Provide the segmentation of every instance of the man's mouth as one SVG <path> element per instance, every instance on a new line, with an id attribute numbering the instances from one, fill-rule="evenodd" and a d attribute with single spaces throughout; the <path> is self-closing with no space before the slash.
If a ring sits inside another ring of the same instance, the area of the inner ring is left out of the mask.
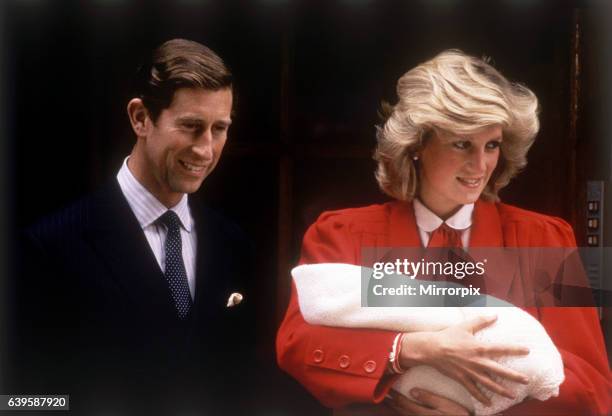
<path id="1" fill-rule="evenodd" d="M 470 188 L 478 188 L 481 184 L 484 178 L 482 177 L 473 178 L 463 177 L 457 177 L 457 180 L 463 185 Z"/>
<path id="2" fill-rule="evenodd" d="M 205 165 L 195 164 L 184 161 L 179 159 L 179 163 L 188 171 L 194 173 L 200 173 L 204 171 L 205 167 Z"/>

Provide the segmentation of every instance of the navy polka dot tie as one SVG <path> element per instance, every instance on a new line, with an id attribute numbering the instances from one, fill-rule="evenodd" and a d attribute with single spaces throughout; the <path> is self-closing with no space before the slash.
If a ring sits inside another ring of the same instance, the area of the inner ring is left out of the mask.
<path id="1" fill-rule="evenodd" d="M 157 220 L 167 226 L 167 235 L 165 243 L 165 276 L 170 288 L 173 299 L 180 319 L 184 319 L 188 316 L 192 306 L 192 302 L 182 255 L 182 244 L 180 230 L 180 221 L 177 215 L 174 211 L 168 210 Z"/>

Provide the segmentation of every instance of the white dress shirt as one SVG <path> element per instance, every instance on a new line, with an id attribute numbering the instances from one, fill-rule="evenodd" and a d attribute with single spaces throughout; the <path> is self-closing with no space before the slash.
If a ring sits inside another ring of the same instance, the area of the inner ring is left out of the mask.
<path id="1" fill-rule="evenodd" d="M 162 272 L 165 272 L 165 257 L 164 244 L 167 234 L 166 225 L 156 223 L 157 219 L 169 209 L 165 206 L 142 185 L 137 180 L 127 166 L 127 157 L 117 175 L 117 179 L 122 192 L 139 223 Z M 176 213 L 181 223 L 180 229 L 182 246 L 182 253 L 192 300 L 194 299 L 195 289 L 195 276 L 197 239 L 193 220 L 188 203 L 188 196 L 184 194 L 179 203 L 170 209 Z"/>
<path id="2" fill-rule="evenodd" d="M 465 248 L 469 247 L 470 229 L 472 222 L 472 215 L 474 208 L 474 203 L 464 205 L 452 216 L 445 221 L 441 219 L 429 209 L 419 200 L 415 198 L 413 202 L 415 217 L 421 241 L 424 247 L 427 247 L 432 232 L 438 228 L 444 223 L 451 228 L 457 230 L 460 234 L 463 247 Z"/>

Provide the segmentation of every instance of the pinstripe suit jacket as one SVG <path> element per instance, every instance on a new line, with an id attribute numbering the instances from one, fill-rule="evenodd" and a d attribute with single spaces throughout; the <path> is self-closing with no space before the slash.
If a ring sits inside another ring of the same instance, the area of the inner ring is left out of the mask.
<path id="1" fill-rule="evenodd" d="M 158 406 L 171 402 L 163 398 L 176 393 L 184 402 L 196 400 L 202 406 L 226 396 L 227 387 L 242 379 L 250 359 L 253 322 L 248 322 L 254 315 L 249 309 L 248 284 L 243 279 L 250 274 L 250 246 L 239 228 L 205 206 L 192 205 L 198 240 L 195 301 L 190 319 L 186 322 L 178 321 L 168 286 L 140 227 L 115 180 L 98 192 L 43 220 L 24 233 L 19 252 L 19 262 L 13 291 L 11 362 L 13 391 L 23 393 L 71 393 L 74 406 L 98 408 L 101 393 L 115 398 L 110 406 L 123 406 L 126 400 L 137 406 L 142 405 L 141 394 Z M 228 296 L 233 292 L 244 293 L 246 301 L 233 308 L 226 308 Z M 242 366 L 228 366 L 237 357 L 241 357 Z"/>

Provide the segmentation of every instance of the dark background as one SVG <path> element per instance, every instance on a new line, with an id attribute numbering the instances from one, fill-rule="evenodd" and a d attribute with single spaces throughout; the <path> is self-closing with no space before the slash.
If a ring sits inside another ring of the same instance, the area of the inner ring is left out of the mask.
<path id="1" fill-rule="evenodd" d="M 567 219 L 574 227 L 580 245 L 585 245 L 586 180 L 611 180 L 610 76 L 610 10 L 606 1 L 509 0 L 489 1 L 458 0 L 400 1 L 347 0 L 155 1 L 119 0 L 71 1 L 4 1 L 1 7 L 2 179 L 3 266 L 8 274 L 11 266 L 11 243 L 17 230 L 94 189 L 115 175 L 134 142 L 125 111 L 131 76 L 150 49 L 171 38 L 182 37 L 199 41 L 221 54 L 235 74 L 238 97 L 235 120 L 224 155 L 214 174 L 206 180 L 200 195 L 239 223 L 255 242 L 257 260 L 254 278 L 258 279 L 259 353 L 272 361 L 274 334 L 288 300 L 290 267 L 297 261 L 302 232 L 324 210 L 386 201 L 376 187 L 371 156 L 381 100 L 394 101 L 395 82 L 402 73 L 447 48 L 458 48 L 477 56 L 487 55 L 509 79 L 521 81 L 532 89 L 541 101 L 541 131 L 529 155 L 529 167 L 501 193 L 502 201 Z M 296 406 L 317 407 L 289 377 L 280 395 L 294 395 Z"/>

